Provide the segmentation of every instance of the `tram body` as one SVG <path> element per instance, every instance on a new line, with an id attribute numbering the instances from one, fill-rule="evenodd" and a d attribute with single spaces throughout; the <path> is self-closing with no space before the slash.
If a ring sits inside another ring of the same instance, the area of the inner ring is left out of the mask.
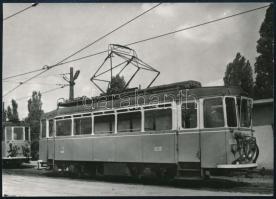
<path id="1" fill-rule="evenodd" d="M 141 90 L 134 94 L 122 98 L 93 101 L 87 104 L 82 101 L 82 105 L 70 105 L 45 114 L 41 122 L 41 138 L 39 144 L 39 156 L 42 161 L 52 165 L 54 169 L 68 170 L 72 172 L 81 172 L 85 170 L 92 172 L 108 172 L 108 168 L 120 170 L 116 165 L 123 165 L 127 168 L 126 173 L 136 176 L 140 175 L 149 170 L 159 176 L 168 176 L 172 177 L 193 175 L 204 177 L 206 171 L 221 169 L 245 169 L 257 167 L 256 161 L 259 153 L 257 144 L 253 134 L 251 117 L 252 99 L 248 98 L 245 93 L 238 88 L 214 87 L 206 87 L 187 89 L 183 83 L 176 83 L 169 86 L 158 86 L 151 89 Z"/>
<path id="2" fill-rule="evenodd" d="M 30 159 L 31 152 L 30 143 L 30 126 L 27 124 L 23 122 L 16 122 L 18 123 L 10 122 L 3 122 L 2 125 L 2 160 L 5 166 L 7 164 L 19 165 L 24 162 L 28 162 Z"/>

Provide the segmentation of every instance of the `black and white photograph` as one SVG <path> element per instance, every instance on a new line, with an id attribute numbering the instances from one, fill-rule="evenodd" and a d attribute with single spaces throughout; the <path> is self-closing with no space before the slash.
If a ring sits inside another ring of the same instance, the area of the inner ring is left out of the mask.
<path id="1" fill-rule="evenodd" d="M 274 6 L 273 2 L 126 2 L 10 2 L 6 1 L 2 6 L 2 185 L 2 197 L 56 197 L 153 196 L 274 196 L 274 80 L 273 76 L 274 56 Z"/>

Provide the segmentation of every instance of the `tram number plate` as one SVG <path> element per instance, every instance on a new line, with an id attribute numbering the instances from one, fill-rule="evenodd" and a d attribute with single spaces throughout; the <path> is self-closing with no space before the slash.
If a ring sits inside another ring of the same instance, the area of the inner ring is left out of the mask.
<path id="1" fill-rule="evenodd" d="M 62 155 L 64 152 L 64 147 L 61 147 L 60 152 Z"/>
<path id="2" fill-rule="evenodd" d="M 162 146 L 156 146 L 155 148 L 154 146 L 154 151 L 157 152 L 162 151 Z"/>

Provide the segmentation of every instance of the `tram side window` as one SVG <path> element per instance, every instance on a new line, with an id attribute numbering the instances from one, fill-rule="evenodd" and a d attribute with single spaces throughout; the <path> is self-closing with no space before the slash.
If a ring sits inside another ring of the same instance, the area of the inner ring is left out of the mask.
<path id="1" fill-rule="evenodd" d="M 92 132 L 92 118 L 90 117 L 86 117 L 88 118 L 75 118 L 74 121 L 74 135 L 91 134 Z"/>
<path id="2" fill-rule="evenodd" d="M 124 113 L 118 114 L 118 132 L 134 132 L 141 131 L 141 112 L 130 112 L 128 113 Z"/>
<path id="3" fill-rule="evenodd" d="M 71 119 L 68 119 L 64 120 L 57 120 L 56 123 L 56 135 L 59 136 L 66 136 L 71 135 L 71 131 L 72 125 Z"/>
<path id="4" fill-rule="evenodd" d="M 46 120 L 42 120 L 41 122 L 42 128 L 42 138 L 45 138 L 46 136 Z"/>
<path id="5" fill-rule="evenodd" d="M 172 129 L 172 110 L 170 109 L 160 109 L 156 110 L 151 110 L 145 111 L 145 131 L 151 131 L 164 130 L 168 130 Z"/>
<path id="6" fill-rule="evenodd" d="M 236 127 L 237 125 L 237 120 L 236 111 L 235 100 L 236 99 L 232 98 L 226 97 L 228 98 L 225 98 L 226 107 L 227 121 L 228 127 Z"/>
<path id="7" fill-rule="evenodd" d="M 220 127 L 224 127 L 224 122 L 223 107 L 222 98 L 214 98 L 210 99 L 205 99 L 204 102 L 204 127 L 209 128 Z"/>
<path id="8" fill-rule="evenodd" d="M 99 116 L 95 116 L 94 119 L 94 132 L 95 134 L 108 133 L 113 133 L 115 128 L 115 116 L 113 115 L 103 115 Z"/>
<path id="9" fill-rule="evenodd" d="M 50 120 L 49 121 L 49 137 L 52 137 L 53 136 L 54 128 L 54 120 L 52 119 Z"/>
<path id="10" fill-rule="evenodd" d="M 25 127 L 25 140 L 30 140 L 29 135 L 29 127 Z"/>
<path id="11" fill-rule="evenodd" d="M 21 127 L 14 127 L 14 140 L 23 140 L 23 128 Z"/>
<path id="12" fill-rule="evenodd" d="M 182 119 L 182 128 L 196 128 L 197 126 L 197 109 L 195 101 L 190 103 L 183 103 L 181 107 Z"/>
<path id="13" fill-rule="evenodd" d="M 6 127 L 6 139 L 7 141 L 12 140 L 12 127 Z"/>

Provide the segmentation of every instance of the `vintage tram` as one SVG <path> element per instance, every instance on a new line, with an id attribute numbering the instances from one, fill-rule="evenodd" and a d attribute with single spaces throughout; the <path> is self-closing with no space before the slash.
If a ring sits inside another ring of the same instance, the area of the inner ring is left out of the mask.
<path id="1" fill-rule="evenodd" d="M 3 122 L 2 125 L 2 161 L 4 166 L 8 166 L 9 165 L 14 166 L 18 166 L 24 162 L 29 162 L 31 153 L 30 140 L 30 127 L 27 123 L 23 122 Z"/>
<path id="2" fill-rule="evenodd" d="M 251 117 L 252 111 L 252 99 L 248 98 L 246 93 L 239 88 L 233 87 L 203 87 L 185 82 L 180 82 L 166 85 L 152 87 L 145 89 L 132 89 L 116 95 L 106 95 L 90 98 L 82 98 L 60 102 L 57 109 L 45 114 L 41 121 L 41 138 L 39 144 L 39 156 L 42 161 L 47 163 L 56 171 L 66 171 L 77 174 L 88 172 L 93 175 L 102 174 L 123 174 L 135 176 L 152 175 L 164 178 L 206 177 L 211 171 L 229 169 L 234 170 L 256 168 L 259 150 L 253 133 Z"/>

